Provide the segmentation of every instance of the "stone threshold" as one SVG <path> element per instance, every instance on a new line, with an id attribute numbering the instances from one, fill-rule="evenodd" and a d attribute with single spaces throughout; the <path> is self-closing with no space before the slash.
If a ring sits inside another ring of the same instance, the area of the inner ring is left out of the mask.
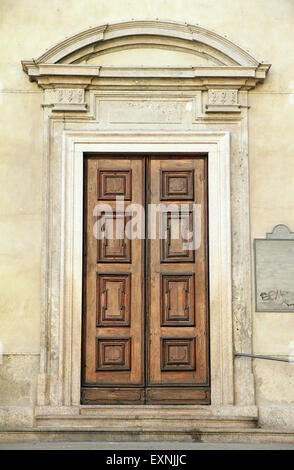
<path id="1" fill-rule="evenodd" d="M 258 410 L 257 406 L 243 406 L 225 405 L 221 406 L 205 405 L 80 405 L 78 406 L 64 406 L 60 407 L 54 406 L 35 406 L 35 414 L 36 418 L 46 416 L 75 416 L 80 415 L 108 417 L 109 416 L 119 416 L 127 418 L 131 416 L 150 417 L 155 417 L 162 416 L 166 417 L 174 415 L 180 418 L 186 416 L 190 416 L 194 418 L 219 417 L 234 417 L 238 418 L 242 417 L 258 419 Z"/>
<path id="2" fill-rule="evenodd" d="M 209 406 L 205 407 L 184 405 L 172 406 L 149 405 L 145 406 L 140 405 L 134 406 L 130 405 L 102 406 L 84 406 L 55 408 L 49 407 L 38 407 L 35 411 L 35 425 L 42 430 L 91 430 L 104 432 L 129 431 L 151 432 L 165 430 L 169 432 L 189 432 L 195 429 L 225 429 L 256 428 L 258 419 L 256 407 L 215 407 Z"/>

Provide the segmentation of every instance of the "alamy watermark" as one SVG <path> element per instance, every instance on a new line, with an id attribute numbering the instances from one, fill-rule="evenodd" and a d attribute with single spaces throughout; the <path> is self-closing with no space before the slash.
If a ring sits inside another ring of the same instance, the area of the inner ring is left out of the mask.
<path id="1" fill-rule="evenodd" d="M 201 242 L 201 204 L 181 204 L 177 203 L 163 204 L 148 204 L 147 210 L 142 204 L 133 203 L 125 206 L 124 197 L 117 197 L 114 209 L 110 204 L 104 203 L 97 204 L 94 209 L 93 214 L 97 219 L 93 226 L 93 233 L 96 239 L 112 239 L 121 240 L 127 238 L 131 240 L 138 239 L 167 239 L 169 243 L 173 240 L 181 240 L 183 250 L 196 250 L 200 248 Z M 148 222 L 146 229 L 146 214 Z"/>

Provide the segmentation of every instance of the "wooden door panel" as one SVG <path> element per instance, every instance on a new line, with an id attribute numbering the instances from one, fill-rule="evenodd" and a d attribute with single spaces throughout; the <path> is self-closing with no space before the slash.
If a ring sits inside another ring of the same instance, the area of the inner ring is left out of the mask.
<path id="1" fill-rule="evenodd" d="M 195 370 L 195 356 L 196 352 L 195 345 L 195 338 L 169 338 L 161 337 L 161 349 L 160 353 L 161 361 L 161 371 L 172 371 L 191 370 Z"/>
<path id="2" fill-rule="evenodd" d="M 104 404 L 144 404 L 145 398 L 145 389 L 143 388 L 112 387 L 94 388 L 88 388 L 82 387 L 82 395 L 81 399 L 83 404 L 91 405 Z"/>
<path id="3" fill-rule="evenodd" d="M 194 169 L 188 170 L 174 169 L 176 170 L 161 170 L 160 174 L 161 200 L 194 200 Z"/>
<path id="4" fill-rule="evenodd" d="M 96 371 L 102 370 L 115 371 L 126 370 L 131 371 L 131 338 L 122 338 L 96 337 L 96 352 L 97 354 Z"/>
<path id="5" fill-rule="evenodd" d="M 98 311 L 97 326 L 130 326 L 131 316 L 131 273 L 97 273 L 97 293 L 96 291 L 98 306 Z"/>
<path id="6" fill-rule="evenodd" d="M 195 286 L 194 273 L 186 274 L 161 274 L 161 326 L 176 326 L 174 327 L 183 326 L 194 325 L 195 321 L 195 311 L 194 307 L 195 295 L 194 290 Z"/>
<path id="7" fill-rule="evenodd" d="M 123 197 L 127 202 L 122 204 L 138 203 L 144 205 L 144 162 L 142 158 L 111 158 L 107 156 L 86 159 L 85 166 L 86 189 L 85 200 L 86 211 L 85 224 L 85 262 L 84 303 L 83 310 L 84 317 L 83 386 L 82 395 L 84 403 L 93 402 L 95 396 L 97 403 L 112 402 L 120 402 L 126 395 L 125 387 L 133 387 L 144 387 L 144 240 L 129 240 L 125 235 L 125 227 L 129 219 L 121 207 L 117 211 L 116 196 Z M 131 401 L 142 401 L 142 393 L 132 394 Z M 115 391 L 108 394 L 108 400 L 106 391 L 115 386 Z M 106 204 L 98 212 L 96 204 Z M 96 238 L 101 228 L 101 237 Z M 110 231 L 113 238 L 109 238 Z"/>
<path id="8" fill-rule="evenodd" d="M 169 405 L 173 404 L 180 405 L 191 404 L 206 405 L 210 403 L 210 391 L 208 387 L 203 388 L 201 387 L 155 387 L 151 388 L 146 388 L 146 402 L 153 404 L 158 404 Z"/>
<path id="9" fill-rule="evenodd" d="M 166 212 L 168 213 L 162 215 L 163 223 L 166 228 L 166 238 L 161 240 L 161 244 L 160 263 L 189 263 L 194 262 L 194 250 L 187 249 L 185 245 L 186 234 L 193 231 L 193 214 L 191 210 L 186 213 L 180 213 L 180 214 L 170 211 Z M 186 227 L 183 234 L 184 238 L 182 236 L 182 227 Z"/>
<path id="10" fill-rule="evenodd" d="M 150 279 L 149 294 L 148 331 L 148 385 L 147 401 L 162 403 L 168 402 L 168 396 L 173 403 L 177 402 L 176 393 L 169 393 L 171 387 L 179 392 L 179 402 L 192 402 L 196 396 L 190 386 L 201 388 L 199 401 L 209 403 L 208 325 L 207 284 L 207 202 L 206 197 L 207 191 L 206 162 L 205 158 L 165 158 L 159 157 L 150 159 L 149 169 L 150 203 L 165 205 L 165 211 L 163 215 L 166 219 L 163 230 L 166 234 L 166 238 L 161 240 L 158 237 L 149 241 L 149 275 Z M 177 237 L 172 236 L 172 229 L 176 234 L 180 224 L 191 232 L 194 227 L 193 203 L 200 205 L 201 219 L 201 243 L 197 250 L 192 249 L 184 244 L 186 237 L 184 229 Z M 174 205 L 186 204 L 183 211 L 178 214 L 174 209 Z"/>
<path id="11" fill-rule="evenodd" d="M 132 200 L 132 173 L 131 169 L 125 170 L 99 170 L 97 175 L 98 179 L 98 200 L 115 200 L 117 196 L 123 197 L 128 201 Z"/>
<path id="12" fill-rule="evenodd" d="M 102 213 L 100 217 L 98 217 L 98 222 L 103 223 L 103 237 L 97 240 L 98 246 L 98 251 L 97 263 L 132 263 L 131 254 L 132 241 L 125 236 L 125 229 L 130 217 L 120 213 L 113 211 L 113 213 L 107 212 Z"/>

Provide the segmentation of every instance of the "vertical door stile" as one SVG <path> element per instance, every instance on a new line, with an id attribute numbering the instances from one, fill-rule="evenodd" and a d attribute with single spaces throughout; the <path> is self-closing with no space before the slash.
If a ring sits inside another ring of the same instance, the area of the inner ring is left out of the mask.
<path id="1" fill-rule="evenodd" d="M 84 267 L 85 277 L 84 303 L 85 317 L 83 334 L 84 340 L 84 363 L 82 394 L 82 401 L 87 404 L 96 403 L 144 403 L 145 383 L 144 372 L 144 265 L 144 240 L 139 238 L 131 239 L 127 236 L 126 229 L 131 220 L 131 215 L 125 212 L 127 205 L 136 203 L 144 206 L 144 162 L 142 157 L 112 157 L 108 155 L 87 157 L 85 167 L 87 193 L 85 242 L 86 252 Z M 117 206 L 117 197 L 124 198 L 121 207 Z M 95 226 L 98 230 L 95 237 L 93 230 Z"/>
<path id="2" fill-rule="evenodd" d="M 159 227 L 156 240 L 150 240 L 150 299 L 148 325 L 149 343 L 147 397 L 147 402 L 156 404 L 185 404 L 190 403 L 209 404 L 210 398 L 208 347 L 207 257 L 207 227 L 206 200 L 207 196 L 206 179 L 202 178 L 206 167 L 206 160 L 203 156 L 196 158 L 185 155 L 180 157 L 174 156 L 152 156 L 150 164 L 151 203 L 165 206 L 164 221 L 165 237 L 160 240 Z M 185 245 L 185 231 L 195 232 L 194 227 L 196 216 L 194 204 L 198 205 L 201 222 L 196 230 L 201 229 L 200 237 L 201 243 L 197 249 Z"/>

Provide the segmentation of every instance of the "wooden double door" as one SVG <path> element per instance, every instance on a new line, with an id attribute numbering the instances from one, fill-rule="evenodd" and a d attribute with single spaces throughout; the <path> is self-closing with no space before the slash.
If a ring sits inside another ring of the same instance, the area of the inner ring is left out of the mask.
<path id="1" fill-rule="evenodd" d="M 141 404 L 145 403 L 164 404 L 210 404 L 208 291 L 207 214 L 207 158 L 201 155 L 91 155 L 85 157 L 84 270 L 82 387 L 82 404 Z M 191 234 L 198 230 L 198 246 L 191 246 Z"/>

